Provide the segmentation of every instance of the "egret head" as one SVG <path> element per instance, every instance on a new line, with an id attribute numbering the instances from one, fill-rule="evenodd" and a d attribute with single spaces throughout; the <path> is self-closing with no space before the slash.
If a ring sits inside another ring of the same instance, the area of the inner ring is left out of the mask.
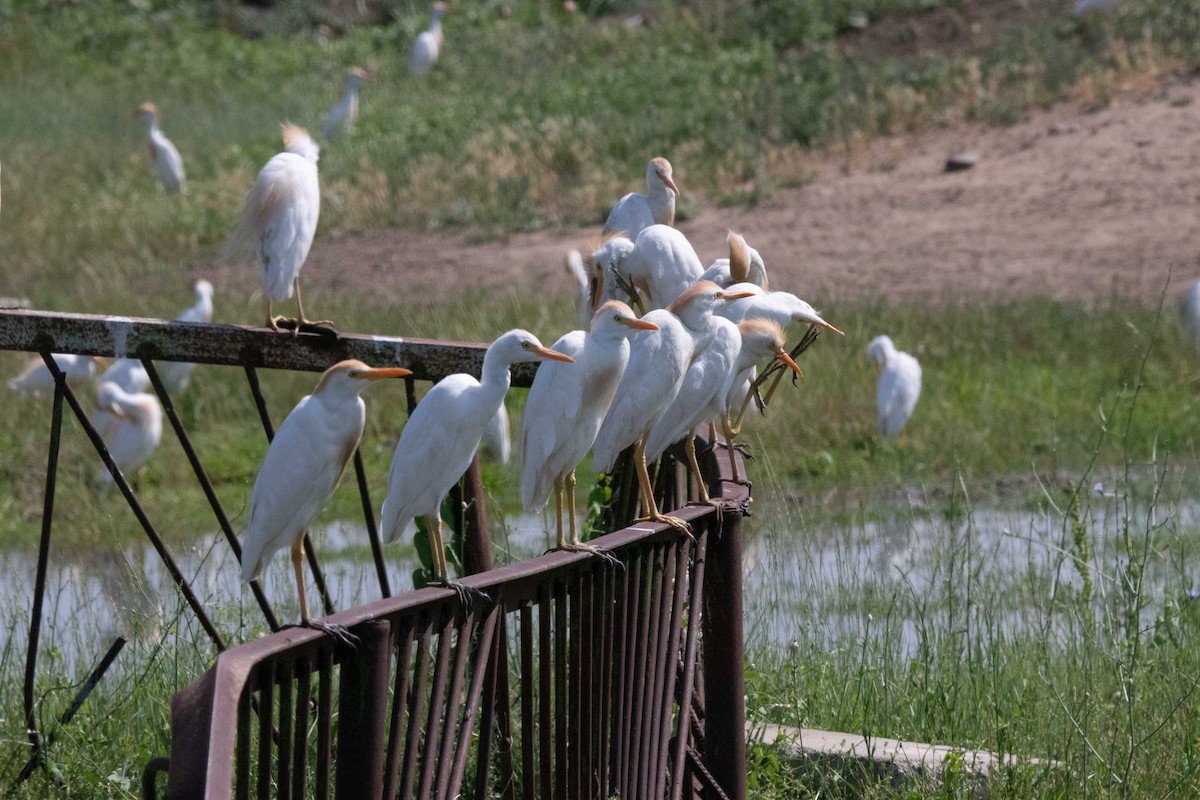
<path id="1" fill-rule="evenodd" d="M 664 185 L 672 191 L 678 197 L 681 193 L 674 181 L 672 175 L 673 171 L 671 165 L 667 159 L 662 157 L 655 157 L 649 162 L 647 172 L 647 182 L 650 183 L 656 180 Z"/>
<path id="2" fill-rule="evenodd" d="M 779 293 L 785 296 L 789 303 L 788 309 L 792 320 L 818 326 L 839 335 L 844 335 L 843 332 L 824 320 L 813 308 L 809 303 L 789 293 Z"/>
<path id="3" fill-rule="evenodd" d="M 347 72 L 345 76 L 345 85 L 349 88 L 356 88 L 369 79 L 369 73 L 363 69 L 358 67 L 351 67 Z"/>
<path id="4" fill-rule="evenodd" d="M 486 361 L 499 359 L 504 363 L 509 364 L 525 361 L 550 360 L 574 363 L 574 359 L 544 346 L 533 334 L 521 329 L 513 329 L 497 338 L 489 347 L 485 359 L 485 373 L 487 370 Z"/>
<path id="5" fill-rule="evenodd" d="M 640 330 L 651 331 L 657 331 L 658 327 L 652 323 L 638 318 L 630 307 L 625 303 L 618 300 L 609 300 L 600 305 L 593 318 L 590 327 L 591 333 L 598 335 L 606 335 L 614 337 L 625 338 Z"/>
<path id="6" fill-rule="evenodd" d="M 742 340 L 742 351 L 755 362 L 763 358 L 770 357 L 776 358 L 800 376 L 804 373 L 785 349 L 786 337 L 784 329 L 775 321 L 758 318 L 751 318 L 737 324 Z"/>
<path id="7" fill-rule="evenodd" d="M 406 377 L 412 374 L 410 370 L 398 367 L 382 368 L 373 368 L 361 361 L 352 359 L 336 363 L 324 372 L 313 394 L 327 396 L 356 396 L 373 382 L 386 379 Z"/>
<path id="8" fill-rule="evenodd" d="M 280 126 L 285 151 L 302 156 L 315 164 L 319 158 L 319 147 L 304 128 L 289 123 L 285 123 Z"/>
<path id="9" fill-rule="evenodd" d="M 208 280 L 200 279 L 195 282 L 194 288 L 197 298 L 203 298 L 212 299 L 214 290 L 212 285 Z"/>
<path id="10" fill-rule="evenodd" d="M 134 118 L 141 119 L 148 122 L 157 123 L 159 116 L 159 109 L 153 102 L 146 102 L 134 109 L 131 115 Z"/>
<path id="11" fill-rule="evenodd" d="M 887 335 L 880 335 L 871 340 L 866 350 L 867 357 L 876 363 L 877 367 L 881 370 L 889 359 L 897 352 L 892 340 Z"/>

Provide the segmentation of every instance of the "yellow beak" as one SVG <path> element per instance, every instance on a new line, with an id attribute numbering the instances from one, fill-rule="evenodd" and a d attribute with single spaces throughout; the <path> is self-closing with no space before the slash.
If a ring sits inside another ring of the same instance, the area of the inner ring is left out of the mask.
<path id="1" fill-rule="evenodd" d="M 546 347 L 532 348 L 533 352 L 546 359 L 560 361 L 570 363 L 575 363 L 574 359 L 564 354 Z"/>
<path id="2" fill-rule="evenodd" d="M 397 368 L 375 368 L 360 372 L 357 377 L 362 379 L 375 381 L 380 380 L 405 377 L 411 375 L 412 371 L 408 369 L 395 367 Z"/>

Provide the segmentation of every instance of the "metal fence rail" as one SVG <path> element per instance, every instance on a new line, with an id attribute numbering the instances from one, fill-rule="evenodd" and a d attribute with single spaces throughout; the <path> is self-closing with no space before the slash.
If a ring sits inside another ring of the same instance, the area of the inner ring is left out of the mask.
<path id="1" fill-rule="evenodd" d="M 453 372 L 479 373 L 485 345 L 343 334 L 291 336 L 263 329 L 16 310 L 0 312 L 0 349 L 40 353 L 55 379 L 38 583 L 31 617 L 26 686 L 33 686 L 64 401 L 79 421 L 218 653 L 215 665 L 203 678 L 177 695 L 172 708 L 172 758 L 148 764 L 144 792 L 153 797 L 155 772 L 166 770 L 168 798 L 281 797 L 554 798 L 745 797 L 739 520 L 749 501 L 749 484 L 731 481 L 733 452 L 711 447 L 702 461 L 711 493 L 721 504 L 678 510 L 696 529 L 695 542 L 664 526 L 645 524 L 613 532 L 593 542 L 614 552 L 616 560 L 578 553 L 558 553 L 490 571 L 490 548 L 477 461 L 457 491 L 465 534 L 468 584 L 488 599 L 466 609 L 453 591 L 430 588 L 391 598 L 360 456 L 354 459 L 382 600 L 329 616 L 359 637 L 354 649 L 317 630 L 280 628 L 260 587 L 252 586 L 272 636 L 229 649 L 208 617 L 52 359 L 52 352 L 141 359 L 196 477 L 232 550 L 239 552 L 235 534 L 152 362 L 161 359 L 242 367 L 268 439 L 274 431 L 257 378 L 258 368 L 320 371 L 342 359 L 357 358 L 373 366 L 401 365 L 413 370 L 415 379 L 435 381 Z M 683 504 L 688 480 L 666 457 L 658 485 L 663 508 Z M 36 728 L 32 696 L 28 690 L 25 707 L 35 767 L 44 744 Z M 305 547 L 328 615 L 333 610 L 311 547 Z M 512 370 L 514 387 L 532 383 L 533 364 Z M 409 411 L 416 404 L 412 378 L 408 380 Z"/>

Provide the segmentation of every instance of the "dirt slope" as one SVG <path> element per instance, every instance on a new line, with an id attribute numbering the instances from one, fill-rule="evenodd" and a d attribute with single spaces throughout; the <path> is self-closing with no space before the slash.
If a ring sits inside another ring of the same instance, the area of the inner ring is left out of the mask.
<path id="1" fill-rule="evenodd" d="M 821 306 L 831 301 L 884 295 L 896 299 L 930 298 L 942 301 L 977 295 L 994 299 L 1039 295 L 1061 298 L 1102 299 L 1117 294 L 1154 300 L 1174 267 L 1171 294 L 1199 275 L 1200 227 L 1196 225 L 1200 185 L 1200 81 L 1170 78 L 1152 90 L 1128 91 L 1099 112 L 1075 104 L 1032 113 L 1027 121 L 1010 127 L 956 129 L 876 142 L 860 152 L 815 155 L 816 181 L 803 187 L 781 191 L 755 209 L 717 209 L 694 197 L 700 212 L 681 226 L 705 263 L 723 254 L 726 229 L 738 230 L 762 253 L 778 287 L 792 290 Z M 502 242 L 471 244 L 465 235 L 391 230 L 318 243 L 306 279 L 316 285 L 352 285 L 369 280 L 373 288 L 400 293 L 417 285 L 439 297 L 454 293 L 465 282 L 500 283 L 570 289 L 562 265 L 566 249 L 582 245 L 595 230 L 575 229 L 513 236 Z M 965 149 L 979 154 L 978 164 L 969 171 L 944 173 L 945 157 Z M 676 169 L 686 188 L 686 163 Z"/>

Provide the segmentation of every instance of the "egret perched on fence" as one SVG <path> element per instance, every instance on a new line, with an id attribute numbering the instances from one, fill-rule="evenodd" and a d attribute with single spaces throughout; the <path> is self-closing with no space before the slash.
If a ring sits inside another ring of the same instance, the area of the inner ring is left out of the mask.
<path id="1" fill-rule="evenodd" d="M 727 237 L 730 253 L 730 257 L 717 259 L 705 270 L 700 279 L 709 280 L 723 287 L 745 282 L 753 283 L 765 291 L 769 288 L 765 264 L 759 252 L 748 245 L 742 235 L 729 230 Z"/>
<path id="2" fill-rule="evenodd" d="M 920 394 L 922 371 L 917 359 L 905 352 L 898 351 L 889 336 L 881 335 L 873 339 L 868 345 L 867 356 L 876 363 L 879 371 L 879 379 L 877 397 L 878 419 L 880 430 L 887 438 L 894 438 L 902 431 L 912 414 Z"/>
<path id="3" fill-rule="evenodd" d="M 618 200 L 607 217 L 603 230 L 604 235 L 621 233 L 633 240 L 643 229 L 655 224 L 674 225 L 676 200 L 680 192 L 673 178 L 672 165 L 664 157 L 655 157 L 649 161 L 646 171 L 647 193 L 628 193 Z"/>
<path id="4" fill-rule="evenodd" d="M 449 10 L 449 6 L 444 2 L 438 2 L 432 3 L 430 27 L 418 35 L 414 40 L 410 56 L 409 71 L 411 75 L 418 75 L 427 72 L 437 63 L 443 42 L 442 23 L 442 17 Z"/>
<path id="5" fill-rule="evenodd" d="M 256 579 L 274 553 L 289 545 L 300 605 L 301 625 L 323 629 L 327 626 L 310 621 L 303 572 L 303 537 L 311 522 L 331 498 L 345 468 L 359 445 L 365 421 L 365 404 L 359 394 L 373 381 L 410 375 L 412 371 L 401 368 L 371 368 L 357 359 L 338 362 L 325 371 L 313 393 L 302 398 L 281 424 L 266 453 L 251 494 L 248 522 L 242 540 L 242 579 L 249 581 Z"/>
<path id="6" fill-rule="evenodd" d="M 655 224 L 644 229 L 632 240 L 619 236 L 608 237 L 592 254 L 593 271 L 597 280 L 597 293 L 605 299 L 628 299 L 631 305 L 651 310 L 667 307 L 688 287 L 700 279 L 704 269 L 694 249 L 683 233 L 667 225 Z"/>
<path id="7" fill-rule="evenodd" d="M 298 276 L 310 250 L 317 226 L 320 208 L 320 195 L 317 165 L 320 149 L 303 128 L 285 124 L 282 129 L 285 151 L 272 157 L 259 173 L 247 199 L 241 223 L 233 238 L 234 243 L 254 246 L 267 299 L 267 325 L 277 331 L 283 326 L 298 332 L 303 327 L 332 324 L 328 320 L 313 322 L 305 318 L 300 294 Z M 273 315 L 272 302 L 289 299 L 295 291 L 298 315 L 294 321 Z"/>
<path id="8" fill-rule="evenodd" d="M 536 337 L 524 330 L 514 329 L 498 337 L 488 348 L 484 358 L 480 380 L 463 373 L 450 374 L 432 387 L 413 411 L 400 436 L 390 470 L 387 494 L 380 513 L 380 533 L 387 542 L 394 542 L 416 516 L 424 516 L 428 524 L 435 580 L 442 585 L 450 585 L 441 530 L 440 510 L 443 498 L 468 469 L 487 426 L 502 404 L 510 384 L 509 366 L 516 362 L 542 360 L 573 361 L 570 357 L 544 347 Z"/>
<path id="9" fill-rule="evenodd" d="M 626 304 L 614 300 L 604 303 L 595 313 L 588 331 L 578 330 L 566 333 L 551 348 L 574 359 L 574 365 L 547 363 L 540 367 L 527 397 L 522 436 L 523 465 L 521 479 L 521 499 L 526 510 L 535 511 L 544 507 L 552 490 L 555 496 L 558 549 L 592 549 L 580 543 L 576 517 L 575 470 L 591 448 L 627 365 L 630 350 L 629 337 L 639 330 L 656 331 L 654 323 L 637 319 Z M 562 518 L 564 492 L 566 496 L 570 535 L 569 543 L 565 538 Z"/>
<path id="10" fill-rule="evenodd" d="M 109 426 L 102 437 L 112 459 L 123 475 L 129 477 L 147 462 L 161 441 L 162 429 L 162 406 L 155 395 L 141 391 L 127 391 L 114 381 L 106 381 L 98 385 L 93 401 L 97 409 L 111 415 L 114 420 Z M 97 476 L 97 480 L 104 483 L 112 483 L 114 479 L 110 471 L 103 467 Z"/>
<path id="11" fill-rule="evenodd" d="M 159 109 L 154 103 L 144 103 L 133 112 L 134 118 L 141 118 L 146 125 L 149 153 L 156 177 L 168 195 L 181 192 L 185 175 L 182 158 L 177 148 L 162 132 L 159 126 Z"/>

